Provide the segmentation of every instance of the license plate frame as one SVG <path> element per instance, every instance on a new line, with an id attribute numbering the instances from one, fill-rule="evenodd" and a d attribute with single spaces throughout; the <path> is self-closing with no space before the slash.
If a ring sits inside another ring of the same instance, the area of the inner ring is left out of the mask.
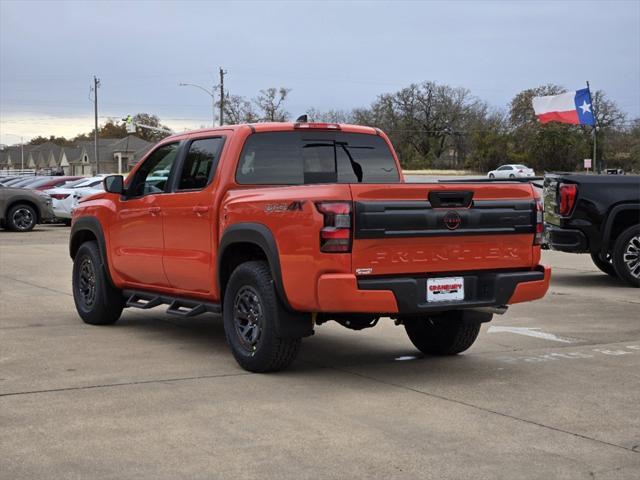
<path id="1" fill-rule="evenodd" d="M 464 277 L 440 277 L 428 278 L 426 284 L 426 299 L 428 303 L 453 302 L 463 301 L 465 299 L 464 284 Z"/>

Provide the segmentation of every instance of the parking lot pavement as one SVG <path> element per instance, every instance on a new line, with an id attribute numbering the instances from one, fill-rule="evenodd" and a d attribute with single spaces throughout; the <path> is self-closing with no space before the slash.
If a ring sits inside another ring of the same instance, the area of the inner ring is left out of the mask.
<path id="1" fill-rule="evenodd" d="M 28 234 L 0 233 L 0 479 L 43 478 L 456 478 L 639 478 L 640 463 L 640 292 L 597 271 L 588 257 L 544 251 L 543 260 L 554 268 L 550 293 L 542 301 L 514 306 L 485 326 L 477 343 L 465 354 L 448 358 L 423 357 L 409 342 L 402 328 L 385 319 L 375 328 L 356 333 L 335 325 L 318 326 L 316 335 L 304 341 L 301 355 L 291 369 L 280 374 L 254 375 L 239 369 L 225 345 L 221 321 L 209 316 L 186 320 L 166 316 L 162 310 L 126 311 L 120 323 L 110 327 L 84 326 L 75 313 L 70 285 L 71 263 L 67 251 L 68 227 L 42 226 Z"/>

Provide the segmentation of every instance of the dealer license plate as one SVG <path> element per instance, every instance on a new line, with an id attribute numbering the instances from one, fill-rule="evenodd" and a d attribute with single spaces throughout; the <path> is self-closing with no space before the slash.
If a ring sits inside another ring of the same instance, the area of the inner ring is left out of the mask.
<path id="1" fill-rule="evenodd" d="M 464 300 L 464 281 L 463 277 L 446 277 L 444 278 L 431 278 L 427 279 L 427 301 L 430 302 L 455 301 Z"/>

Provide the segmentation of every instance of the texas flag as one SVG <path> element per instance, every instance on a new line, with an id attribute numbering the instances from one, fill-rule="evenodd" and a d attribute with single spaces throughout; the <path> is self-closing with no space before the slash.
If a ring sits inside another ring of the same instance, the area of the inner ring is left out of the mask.
<path id="1" fill-rule="evenodd" d="M 533 98 L 533 107 L 536 115 L 542 124 L 554 121 L 564 123 L 584 125 L 594 125 L 595 121 L 592 109 L 591 95 L 589 89 L 585 88 L 580 90 L 564 93 L 559 95 L 536 97 Z"/>

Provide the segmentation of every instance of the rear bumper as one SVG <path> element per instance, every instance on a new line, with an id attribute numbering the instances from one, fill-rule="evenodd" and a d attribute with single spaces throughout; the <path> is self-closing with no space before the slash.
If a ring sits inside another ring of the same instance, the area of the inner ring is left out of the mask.
<path id="1" fill-rule="evenodd" d="M 588 241 L 585 235 L 582 231 L 575 229 L 567 229 L 548 224 L 545 224 L 545 235 L 547 239 L 547 244 L 554 250 L 572 253 L 584 253 L 589 251 Z"/>
<path id="2" fill-rule="evenodd" d="M 465 301 L 427 303 L 426 298 L 427 276 L 407 277 L 357 278 L 353 275 L 343 274 L 331 274 L 321 276 L 318 285 L 318 298 L 321 311 L 336 313 L 368 313 L 415 314 L 483 307 L 493 307 L 529 301 L 542 298 L 548 290 L 551 273 L 551 268 L 539 265 L 535 270 L 500 272 L 483 272 L 456 274 L 443 274 L 437 276 L 463 276 L 465 288 Z"/>

